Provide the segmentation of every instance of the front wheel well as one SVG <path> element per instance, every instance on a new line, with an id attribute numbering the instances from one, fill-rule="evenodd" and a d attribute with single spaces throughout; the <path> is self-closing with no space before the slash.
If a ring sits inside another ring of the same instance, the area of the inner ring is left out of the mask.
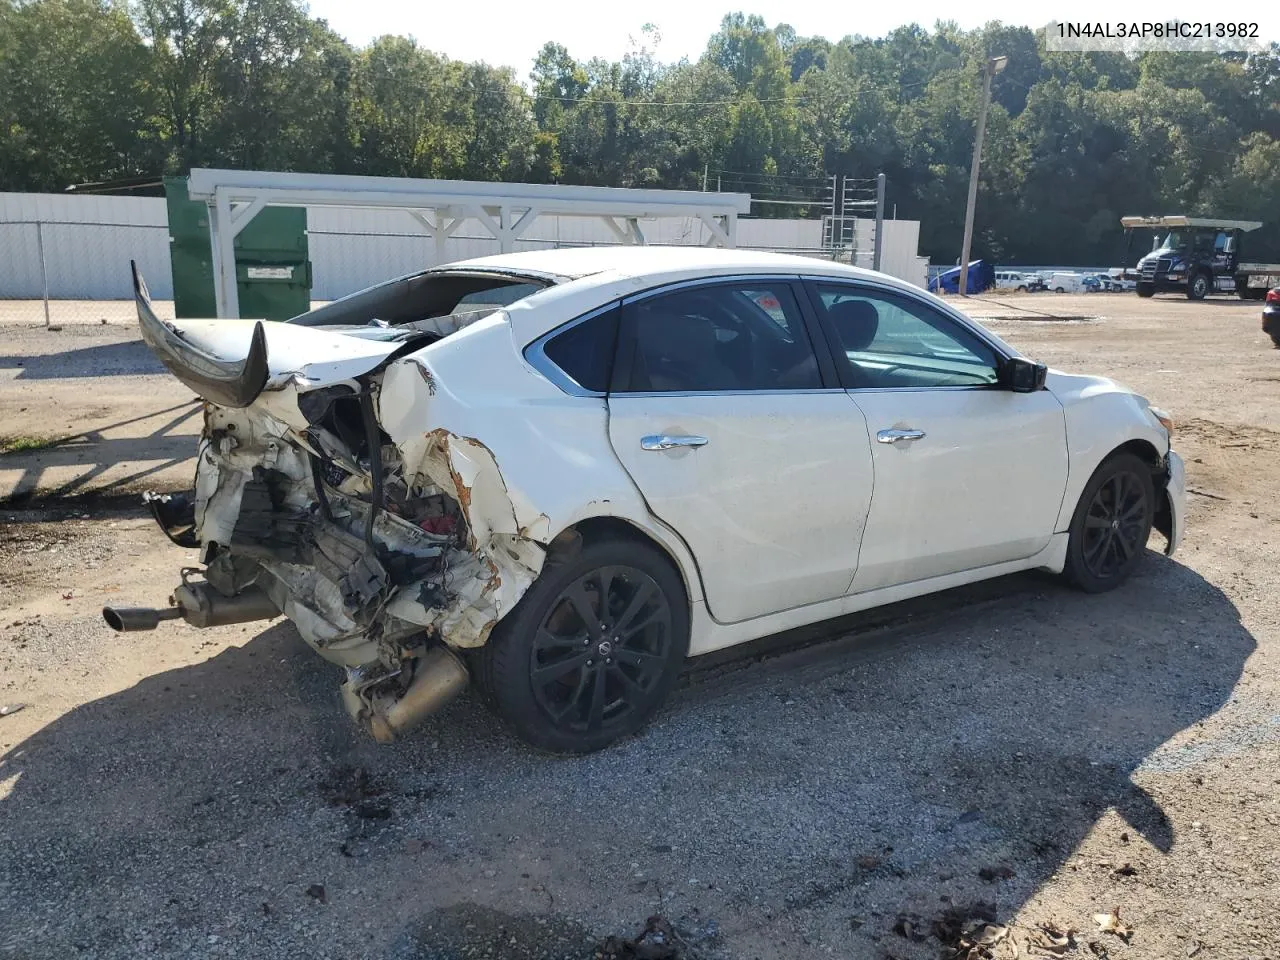
<path id="1" fill-rule="evenodd" d="M 1141 439 L 1135 439 L 1126 442 L 1109 453 L 1105 459 L 1124 453 L 1131 453 L 1137 456 L 1150 466 L 1155 471 L 1159 471 L 1162 466 L 1162 457 L 1154 446 L 1149 441 Z"/>

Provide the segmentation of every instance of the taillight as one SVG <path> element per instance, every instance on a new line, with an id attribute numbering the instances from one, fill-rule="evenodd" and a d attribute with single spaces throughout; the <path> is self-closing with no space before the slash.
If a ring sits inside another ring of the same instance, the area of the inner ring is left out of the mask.
<path id="1" fill-rule="evenodd" d="M 1265 299 L 1267 303 L 1280 303 L 1280 287 L 1278 287 L 1270 290 L 1267 294 Z"/>

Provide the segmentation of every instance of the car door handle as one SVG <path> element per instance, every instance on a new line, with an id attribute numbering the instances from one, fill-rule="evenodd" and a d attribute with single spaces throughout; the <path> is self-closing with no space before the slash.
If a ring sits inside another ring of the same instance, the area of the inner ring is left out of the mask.
<path id="1" fill-rule="evenodd" d="M 646 435 L 641 438 L 641 446 L 644 451 L 659 451 L 682 447 L 700 447 L 705 445 L 709 442 L 707 437 L 695 435 Z"/>
<path id="2" fill-rule="evenodd" d="M 879 443 L 895 444 L 901 441 L 912 441 L 924 438 L 926 435 L 924 431 L 915 429 L 902 429 L 892 428 L 878 431 L 876 438 Z"/>

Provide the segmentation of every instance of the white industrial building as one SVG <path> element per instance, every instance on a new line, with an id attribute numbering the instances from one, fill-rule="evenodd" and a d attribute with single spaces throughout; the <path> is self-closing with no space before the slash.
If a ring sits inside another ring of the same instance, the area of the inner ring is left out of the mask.
<path id="1" fill-rule="evenodd" d="M 442 239 L 430 232 L 440 220 L 416 221 L 401 207 L 377 210 L 356 197 L 351 206 L 307 205 L 309 256 L 313 266 L 313 300 L 330 300 L 383 280 L 439 263 L 498 253 L 504 245 L 515 250 L 638 242 L 689 245 L 723 242 L 727 230 L 733 246 L 829 257 L 838 254 L 823 247 L 823 220 L 715 218 L 694 214 L 629 215 L 630 207 L 607 219 L 598 214 L 540 213 L 522 222 L 462 220 Z M 84 195 L 0 193 L 0 299 L 38 299 L 47 294 L 50 299 L 125 299 L 131 297 L 129 260 L 137 260 L 154 298 L 172 297 L 166 205 L 163 198 Z M 887 219 L 883 225 L 881 270 L 924 287 L 928 261 L 918 256 L 919 222 Z M 875 223 L 869 218 L 856 221 L 852 257 L 858 265 L 870 267 Z M 689 192 L 609 190 L 610 194 L 673 194 Z M 706 194 L 710 206 L 742 195 Z M 494 229 L 520 227 L 501 240 Z M 490 189 L 521 185 L 485 184 Z"/>

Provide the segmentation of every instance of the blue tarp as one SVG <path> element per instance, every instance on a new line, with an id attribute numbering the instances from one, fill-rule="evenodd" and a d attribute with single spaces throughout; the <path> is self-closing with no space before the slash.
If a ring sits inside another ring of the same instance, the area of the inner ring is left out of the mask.
<path id="1" fill-rule="evenodd" d="M 966 285 L 966 293 L 979 293 L 994 286 L 994 267 L 983 260 L 976 260 L 969 263 Z M 939 274 L 929 282 L 929 291 L 937 293 L 958 293 L 960 267 L 958 266 Z"/>

